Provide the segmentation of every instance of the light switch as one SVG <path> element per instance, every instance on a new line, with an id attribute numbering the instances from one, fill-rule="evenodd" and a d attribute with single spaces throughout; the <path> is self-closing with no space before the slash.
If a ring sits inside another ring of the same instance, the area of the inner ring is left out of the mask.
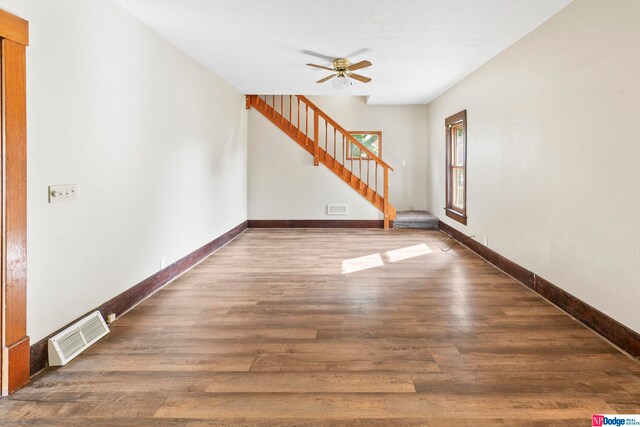
<path id="1" fill-rule="evenodd" d="M 407 163 L 406 160 L 402 160 L 401 163 L 401 164 L 403 167 L 406 166 Z"/>
<path id="2" fill-rule="evenodd" d="M 65 185 L 50 185 L 48 188 L 48 199 L 49 203 L 53 203 L 67 201 L 76 199 L 76 184 L 67 184 Z"/>

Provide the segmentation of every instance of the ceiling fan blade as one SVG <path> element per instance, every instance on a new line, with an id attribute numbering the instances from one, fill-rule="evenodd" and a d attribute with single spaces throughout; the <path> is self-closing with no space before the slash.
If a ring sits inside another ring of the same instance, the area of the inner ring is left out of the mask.
<path id="1" fill-rule="evenodd" d="M 301 50 L 300 52 L 307 55 L 316 57 L 325 60 L 329 62 L 332 62 L 335 57 L 333 57 L 316 52 L 309 50 Z"/>
<path id="2" fill-rule="evenodd" d="M 327 67 L 314 64 L 305 64 L 308 66 L 322 69 L 331 71 L 335 71 L 333 70 L 335 69 Z"/>
<path id="3" fill-rule="evenodd" d="M 367 48 L 361 48 L 354 51 L 347 55 L 343 56 L 345 58 L 350 58 L 355 57 L 358 55 L 360 55 L 369 51 L 371 49 Z"/>
<path id="4" fill-rule="evenodd" d="M 349 66 L 349 70 L 356 70 L 367 67 L 372 65 L 372 63 L 366 60 L 364 60 L 357 63 L 353 64 Z"/>
<path id="5" fill-rule="evenodd" d="M 318 83 L 322 83 L 331 79 L 337 76 L 337 74 L 334 74 L 330 75 L 316 82 Z"/>
<path id="6" fill-rule="evenodd" d="M 349 73 L 349 77 L 362 82 L 365 83 L 367 83 L 371 81 L 371 78 L 366 77 L 358 74 L 353 73 Z"/>

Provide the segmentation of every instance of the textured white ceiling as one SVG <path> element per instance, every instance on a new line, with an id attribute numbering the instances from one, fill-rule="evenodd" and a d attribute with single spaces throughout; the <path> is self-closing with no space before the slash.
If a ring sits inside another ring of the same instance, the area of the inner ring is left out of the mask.
<path id="1" fill-rule="evenodd" d="M 568 4 L 570 0 L 246 0 L 115 0 L 121 5 L 177 46 L 244 93 L 260 94 L 336 95 L 331 83 L 315 84 L 329 72 L 304 66 L 308 62 L 329 66 L 330 61 L 313 55 L 319 54 L 331 57 L 346 56 L 353 62 L 368 58 L 374 66 L 360 71 L 374 80 L 368 84 L 356 82 L 349 90 L 338 93 L 369 96 L 370 104 L 409 104 L 429 102 L 488 60 L 528 33 Z"/>

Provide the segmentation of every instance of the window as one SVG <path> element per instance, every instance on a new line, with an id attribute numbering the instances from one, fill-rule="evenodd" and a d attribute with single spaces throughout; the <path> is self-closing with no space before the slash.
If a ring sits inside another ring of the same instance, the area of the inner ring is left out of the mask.
<path id="1" fill-rule="evenodd" d="M 381 157 L 382 132 L 378 131 L 351 131 L 350 134 L 358 141 L 379 158 Z M 347 154 L 347 159 L 368 159 L 369 155 L 354 144 L 350 144 L 350 148 Z"/>
<path id="2" fill-rule="evenodd" d="M 466 132 L 466 110 L 458 113 L 450 117 L 445 120 L 446 138 L 446 206 L 445 211 L 447 216 L 466 225 L 467 221 L 466 208 L 466 185 L 467 181 L 466 160 L 467 143 Z"/>

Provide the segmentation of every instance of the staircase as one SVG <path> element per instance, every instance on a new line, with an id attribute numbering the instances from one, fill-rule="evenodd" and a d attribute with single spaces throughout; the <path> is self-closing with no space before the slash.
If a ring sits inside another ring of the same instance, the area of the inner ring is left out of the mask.
<path id="1" fill-rule="evenodd" d="M 305 150 L 313 156 L 315 165 L 323 164 L 384 214 L 384 228 L 388 229 L 390 224 L 396 217 L 396 210 L 389 202 L 388 179 L 389 171 L 394 171 L 391 167 L 349 134 L 350 133 L 308 99 L 301 95 L 246 95 L 246 109 L 253 107 L 273 123 Z M 359 148 L 360 156 L 356 157 L 350 155 L 354 146 Z"/>

